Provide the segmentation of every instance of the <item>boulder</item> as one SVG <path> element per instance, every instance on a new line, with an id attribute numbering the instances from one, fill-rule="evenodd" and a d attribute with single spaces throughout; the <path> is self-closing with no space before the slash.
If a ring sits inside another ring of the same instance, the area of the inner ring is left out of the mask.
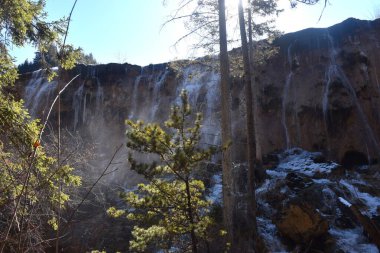
<path id="1" fill-rule="evenodd" d="M 298 191 L 303 190 L 313 185 L 314 184 L 312 180 L 309 178 L 302 175 L 298 173 L 290 172 L 292 173 L 288 173 L 285 179 L 286 181 L 287 186 L 292 190 L 297 192 Z"/>
<path id="2" fill-rule="evenodd" d="M 277 224 L 276 224 L 279 231 L 282 236 L 293 241 L 298 244 L 306 244 L 310 242 L 314 239 L 322 236 L 327 234 L 329 228 L 328 223 L 318 212 L 306 204 L 297 204 L 293 203 L 295 204 L 291 204 L 286 208 Z"/>

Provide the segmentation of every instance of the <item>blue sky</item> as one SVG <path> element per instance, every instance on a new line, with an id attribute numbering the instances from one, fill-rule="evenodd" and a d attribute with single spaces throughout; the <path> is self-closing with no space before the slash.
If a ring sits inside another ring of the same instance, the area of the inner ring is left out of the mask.
<path id="1" fill-rule="evenodd" d="M 77 5 L 74 11 L 68 37 L 68 42 L 83 48 L 86 53 L 92 53 L 99 63 L 118 62 L 126 62 L 140 65 L 144 65 L 191 57 L 190 42 L 180 44 L 176 50 L 173 45 L 176 41 L 185 31 L 182 22 L 170 24 L 162 29 L 160 29 L 170 13 L 175 9 L 177 0 L 167 0 L 167 6 L 162 6 L 162 0 L 78 0 Z M 318 19 L 322 7 L 322 3 L 315 6 L 304 6 L 300 5 L 295 9 L 290 9 L 288 0 L 280 0 L 280 6 L 286 10 L 278 19 L 278 26 L 282 31 L 289 32 L 295 31 L 309 27 L 326 27 L 344 20 L 349 17 L 354 17 L 362 19 L 370 19 L 380 16 L 380 3 L 375 0 L 330 0 L 320 23 Z M 55 19 L 68 15 L 74 0 L 47 0 L 46 9 L 51 19 Z M 17 63 L 23 62 L 26 58 L 33 59 L 35 49 L 30 47 L 20 49 L 14 48 L 13 54 L 16 58 Z M 233 6 L 237 5 L 237 0 L 226 0 L 227 5 Z"/>

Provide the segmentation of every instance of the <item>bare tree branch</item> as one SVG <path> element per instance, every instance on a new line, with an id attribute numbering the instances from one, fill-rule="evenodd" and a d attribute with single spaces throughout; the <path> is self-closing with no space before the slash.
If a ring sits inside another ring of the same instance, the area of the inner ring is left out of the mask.
<path id="1" fill-rule="evenodd" d="M 69 29 L 69 28 L 71 21 L 71 17 L 76 5 L 77 1 L 78 0 L 75 0 L 75 1 L 70 12 L 68 19 L 68 24 L 66 30 L 64 39 L 63 44 L 61 50 L 62 52 L 64 49 L 65 45 Z"/>
<path id="2" fill-rule="evenodd" d="M 123 146 L 123 144 L 121 144 L 121 145 L 117 147 L 106 167 L 104 169 L 100 176 L 97 179 L 91 186 L 75 209 L 73 211 L 67 220 L 67 222 L 63 228 L 63 230 L 67 228 L 73 219 L 76 213 L 82 205 L 94 188 L 102 178 L 106 175 L 111 174 L 106 172 L 112 164 L 116 156 L 119 152 Z"/>

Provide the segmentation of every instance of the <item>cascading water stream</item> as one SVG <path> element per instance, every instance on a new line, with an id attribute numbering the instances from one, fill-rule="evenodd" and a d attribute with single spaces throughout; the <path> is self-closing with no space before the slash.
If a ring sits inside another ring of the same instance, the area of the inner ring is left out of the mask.
<path id="1" fill-rule="evenodd" d="M 204 128 L 205 141 L 207 144 L 216 145 L 220 145 L 220 130 L 218 120 L 215 116 L 215 112 L 220 102 L 219 100 L 220 96 L 219 97 L 220 91 L 218 85 L 220 81 L 220 77 L 217 73 L 213 72 L 210 76 L 209 82 L 207 84 L 207 95 L 206 93 L 207 104 L 205 113 L 204 118 Z"/>
<path id="2" fill-rule="evenodd" d="M 329 92 L 332 81 L 331 76 L 332 78 L 333 73 L 335 73 L 336 69 L 335 71 L 336 65 L 334 65 L 333 66 L 331 63 L 326 72 L 325 78 L 326 80 L 326 85 L 324 89 L 322 101 L 322 107 L 325 124 L 326 125 L 328 121 L 328 112 L 329 96 Z"/>
<path id="3" fill-rule="evenodd" d="M 177 88 L 176 97 L 176 101 L 175 101 L 178 105 L 180 102 L 180 93 L 185 89 L 188 93 L 188 95 L 189 101 L 192 106 L 196 105 L 200 91 L 202 87 L 201 77 L 205 74 L 200 71 L 200 68 L 196 65 L 192 65 L 187 67 L 183 70 L 183 76 L 182 80 L 178 86 Z"/>
<path id="4" fill-rule="evenodd" d="M 287 125 L 286 116 L 286 107 L 289 90 L 291 82 L 293 76 L 293 72 L 290 72 L 287 77 L 286 80 L 283 93 L 282 106 L 282 115 L 281 122 L 283 126 L 285 134 L 286 145 L 286 149 L 289 149 L 290 147 L 290 139 Z"/>
<path id="5" fill-rule="evenodd" d="M 158 110 L 160 104 L 160 100 L 161 96 L 159 93 L 162 87 L 166 80 L 169 71 L 165 69 L 163 73 L 160 74 L 162 75 L 157 78 L 159 79 L 152 84 L 154 85 L 152 99 L 153 106 L 151 109 L 149 119 L 152 122 L 156 120 L 156 114 Z"/>
<path id="6" fill-rule="evenodd" d="M 177 88 L 177 97 L 175 102 L 178 104 L 180 102 L 179 97 L 180 92 L 184 89 L 188 92 L 189 101 L 192 107 L 194 112 L 203 111 L 202 134 L 202 144 L 207 145 L 218 145 L 220 141 L 220 128 L 218 122 L 216 111 L 216 108 L 219 108 L 219 91 L 218 86 L 220 79 L 219 74 L 209 70 L 205 70 L 203 65 L 192 65 L 185 68 L 183 72 L 183 78 L 180 84 Z"/>
<path id="7" fill-rule="evenodd" d="M 40 70 L 33 72 L 31 79 L 26 86 L 25 91 L 25 105 L 32 117 L 36 117 L 39 115 L 43 115 L 49 107 L 56 89 L 57 87 L 57 81 L 48 82 L 44 74 L 45 74 L 44 70 Z"/>
<path id="8" fill-rule="evenodd" d="M 299 106 L 298 101 L 297 87 L 296 86 L 292 86 L 294 87 L 292 96 L 295 98 L 294 102 L 293 119 L 295 127 L 296 132 L 295 137 L 295 143 L 292 144 L 298 146 L 302 143 L 301 125 L 298 111 Z"/>
<path id="9" fill-rule="evenodd" d="M 74 131 L 77 129 L 80 117 L 81 115 L 81 122 L 83 123 L 85 120 L 85 116 L 86 100 L 84 94 L 83 96 L 84 90 L 84 82 L 75 92 L 73 98 L 72 108 L 74 109 L 74 122 L 73 127 Z"/>
<path id="10" fill-rule="evenodd" d="M 336 60 L 337 52 L 334 45 L 334 41 L 331 35 L 327 34 L 330 50 L 330 64 L 328 68 L 326 73 L 327 79 L 326 87 L 324 93 L 322 101 L 323 113 L 326 121 L 327 117 L 329 102 L 328 98 L 329 94 L 329 91 L 331 83 L 334 78 L 338 78 L 343 86 L 348 92 L 350 94 L 351 98 L 354 103 L 358 113 L 360 119 L 364 127 L 366 133 L 377 153 L 380 155 L 380 150 L 379 143 L 371 127 L 368 122 L 368 120 L 363 110 L 361 105 L 358 100 L 356 93 L 350 81 L 340 66 L 338 65 Z"/>
<path id="11" fill-rule="evenodd" d="M 104 121 L 103 117 L 104 89 L 96 75 L 96 71 L 95 67 L 91 67 L 88 71 L 88 77 L 96 82 L 96 90 L 95 95 L 91 95 L 91 91 L 87 90 L 85 84 L 86 80 L 80 85 L 74 93 L 72 103 L 72 108 L 74 112 L 73 127 L 74 131 L 78 129 L 79 126 L 85 123 L 89 126 L 96 132 L 96 128 L 101 128 Z M 95 98 L 95 107 L 89 107 L 89 112 L 87 112 L 87 103 L 92 103 L 94 96 Z M 89 102 L 87 100 L 89 96 Z M 86 121 L 91 120 L 88 122 Z"/>
<path id="12" fill-rule="evenodd" d="M 103 116 L 103 112 L 104 96 L 104 91 L 102 86 L 98 78 L 96 78 L 97 89 L 96 94 L 96 112 L 98 115 L 99 116 Z"/>
<path id="13" fill-rule="evenodd" d="M 133 85 L 132 96 L 131 107 L 131 111 L 129 115 L 130 120 L 131 119 L 135 119 L 133 118 L 137 117 L 138 113 L 137 108 L 138 110 L 138 88 L 142 77 L 143 71 L 141 71 L 140 75 L 136 78 Z"/>
<path id="14" fill-rule="evenodd" d="M 290 44 L 288 48 L 288 53 L 287 55 L 288 59 L 288 63 L 291 69 L 291 70 L 286 79 L 285 85 L 283 90 L 282 101 L 282 113 L 281 122 L 284 129 L 286 145 L 286 149 L 289 149 L 291 145 L 290 144 L 290 138 L 288 130 L 286 115 L 287 114 L 286 110 L 290 87 L 293 75 L 294 74 L 292 68 L 292 61 L 291 52 L 292 44 Z"/>

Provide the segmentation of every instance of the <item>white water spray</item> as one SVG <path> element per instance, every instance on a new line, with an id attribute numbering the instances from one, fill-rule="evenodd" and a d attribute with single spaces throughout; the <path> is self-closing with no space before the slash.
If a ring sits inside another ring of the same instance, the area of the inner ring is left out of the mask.
<path id="1" fill-rule="evenodd" d="M 30 115 L 35 118 L 44 114 L 49 107 L 52 100 L 57 87 L 57 81 L 48 82 L 45 76 L 45 70 L 40 70 L 33 72 L 31 79 L 26 86 L 25 91 L 25 105 L 29 110 Z"/>

